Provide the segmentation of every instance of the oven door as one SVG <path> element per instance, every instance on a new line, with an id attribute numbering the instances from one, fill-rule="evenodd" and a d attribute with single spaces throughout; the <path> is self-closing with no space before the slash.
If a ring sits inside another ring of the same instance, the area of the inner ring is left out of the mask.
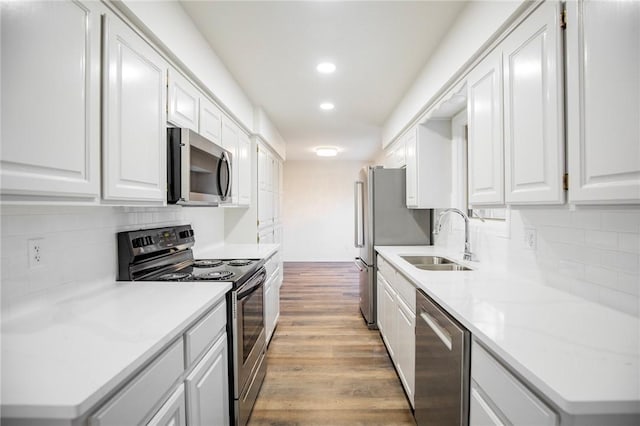
<path id="1" fill-rule="evenodd" d="M 234 397 L 238 398 L 246 384 L 264 352 L 265 342 L 264 311 L 264 285 L 266 278 L 266 270 L 262 268 L 235 291 L 235 309 L 236 317 L 234 321 L 234 366 L 236 371 Z"/>
<path id="2" fill-rule="evenodd" d="M 195 132 L 185 128 L 168 128 L 168 202 L 187 205 L 213 206 L 231 201 L 231 178 L 232 174 L 231 165 L 231 154 L 219 146 Z"/>

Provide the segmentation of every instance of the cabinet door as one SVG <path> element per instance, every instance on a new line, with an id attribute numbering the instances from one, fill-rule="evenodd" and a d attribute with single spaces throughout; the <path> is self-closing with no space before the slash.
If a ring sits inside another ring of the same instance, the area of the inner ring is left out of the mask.
<path id="1" fill-rule="evenodd" d="M 239 133 L 240 131 L 237 125 L 227 117 L 223 115 L 222 120 L 222 135 L 221 137 L 222 147 L 230 152 L 232 160 L 231 162 L 232 166 L 232 203 L 236 205 L 238 204 L 239 176 L 239 157 L 238 153 Z"/>
<path id="2" fill-rule="evenodd" d="M 502 71 L 500 51 L 494 50 L 468 74 L 468 96 L 467 103 L 468 121 L 468 191 L 470 204 L 489 205 L 498 205 L 504 203 L 504 190 L 502 106 Z"/>
<path id="3" fill-rule="evenodd" d="M 386 299 L 384 296 L 384 279 L 380 273 L 377 273 L 376 287 L 377 305 L 376 307 L 377 321 L 378 328 L 383 335 L 386 331 L 386 326 L 384 312 L 385 314 L 385 303 Z"/>
<path id="4" fill-rule="evenodd" d="M 417 163 L 417 126 L 408 132 L 405 136 L 406 179 L 406 203 L 407 207 L 416 207 L 418 202 L 417 195 L 418 184 Z"/>
<path id="5" fill-rule="evenodd" d="M 564 134 L 563 43 L 560 24 L 561 3 L 549 1 L 544 3 L 513 31 L 502 44 L 504 81 L 504 135 L 505 157 L 505 201 L 509 204 L 560 204 L 564 202 L 563 178 L 564 172 Z"/>
<path id="6" fill-rule="evenodd" d="M 640 14 L 640 2 L 635 1 L 614 0 L 610 1 L 583 1 L 567 2 L 567 110 L 569 189 L 569 201 L 577 203 L 601 202 L 638 203 L 640 199 L 640 127 L 638 123 L 640 115 Z"/>
<path id="7" fill-rule="evenodd" d="M 260 143 L 258 146 L 258 190 L 267 190 L 267 164 L 268 154 L 263 146 Z"/>
<path id="8" fill-rule="evenodd" d="M 57 1 L 53 2 L 4 2 L 0 4 L 2 33 L 0 53 L 2 66 L 1 81 L 1 151 L 0 160 L 1 194 L 9 195 L 55 196 L 96 199 L 100 190 L 100 14 L 105 10 L 99 2 Z"/>
<path id="9" fill-rule="evenodd" d="M 221 146 L 222 113 L 219 108 L 214 103 L 202 96 L 201 95 L 199 102 L 199 133 L 203 136 Z"/>
<path id="10" fill-rule="evenodd" d="M 396 350 L 396 324 L 397 318 L 396 296 L 394 291 L 386 282 L 383 289 L 384 307 L 384 319 L 385 331 L 383 334 L 383 338 L 387 345 L 388 350 L 394 362 L 396 358 L 395 348 Z"/>
<path id="11" fill-rule="evenodd" d="M 187 377 L 185 381 L 187 405 L 187 416 L 188 424 L 192 426 L 223 425 L 229 425 L 228 365 L 227 350 L 227 334 L 222 334 L 215 344 Z"/>
<path id="12" fill-rule="evenodd" d="M 487 401 L 482 396 L 475 383 L 472 381 L 470 393 L 470 413 L 469 426 L 504 426 L 505 424 L 500 417 L 491 407 Z"/>
<path id="13" fill-rule="evenodd" d="M 271 279 L 264 287 L 264 312 L 265 332 L 267 343 L 269 341 L 274 329 L 273 325 L 274 311 L 273 301 L 272 301 L 274 293 L 274 287 Z"/>
<path id="14" fill-rule="evenodd" d="M 199 110 L 199 102 L 200 94 L 197 88 L 192 84 L 177 71 L 170 68 L 168 80 L 168 121 L 179 127 L 188 128 L 196 132 L 199 130 L 199 122 L 198 118 Z"/>
<path id="15" fill-rule="evenodd" d="M 182 383 L 149 422 L 148 421 L 147 426 L 186 426 L 186 411 L 184 386 Z"/>
<path id="16" fill-rule="evenodd" d="M 251 142 L 248 136 L 242 130 L 239 134 L 238 147 L 238 161 L 236 165 L 238 172 L 238 204 L 244 206 L 249 206 L 251 203 L 251 184 L 252 180 L 251 153 Z"/>
<path id="17" fill-rule="evenodd" d="M 104 82 L 103 99 L 103 198 L 110 201 L 117 200 L 166 203 L 166 86 L 167 64 L 144 40 L 118 18 L 104 16 L 104 52 L 106 64 L 103 71 Z"/>
<path id="18" fill-rule="evenodd" d="M 401 298 L 397 296 L 396 325 L 397 334 L 396 339 L 397 346 L 396 355 L 396 363 L 399 375 L 412 406 L 414 406 L 415 374 L 415 316 L 411 311 L 409 307 L 405 305 Z"/>

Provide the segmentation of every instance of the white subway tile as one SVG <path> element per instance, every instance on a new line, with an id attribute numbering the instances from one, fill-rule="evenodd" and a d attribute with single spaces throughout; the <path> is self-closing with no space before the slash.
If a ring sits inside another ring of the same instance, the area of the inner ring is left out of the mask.
<path id="1" fill-rule="evenodd" d="M 579 229 L 551 226 L 543 226 L 538 229 L 538 237 L 552 242 L 558 242 L 572 244 L 584 244 L 585 238 L 585 230 Z"/>
<path id="2" fill-rule="evenodd" d="M 632 253 L 640 253 L 640 238 L 639 234 L 635 233 L 618 233 L 619 246 L 619 250 L 622 251 Z"/>
<path id="3" fill-rule="evenodd" d="M 607 249 L 618 249 L 618 234 L 614 232 L 587 230 L 585 233 L 585 240 L 587 245 L 600 248 Z"/>
<path id="4" fill-rule="evenodd" d="M 603 304 L 619 311 L 621 311 L 637 317 L 640 316 L 640 298 L 629 294 L 608 289 L 601 291 L 599 302 Z"/>
<path id="5" fill-rule="evenodd" d="M 606 211 L 602 213 L 602 229 L 607 231 L 622 232 L 638 233 L 640 229 L 640 213 L 632 211 L 626 212 L 610 212 Z"/>
<path id="6" fill-rule="evenodd" d="M 587 255 L 585 263 L 588 263 L 597 266 L 602 266 L 610 268 L 615 268 L 616 258 L 619 252 L 611 250 L 606 250 L 594 247 L 586 247 Z"/>
<path id="7" fill-rule="evenodd" d="M 552 253 L 560 259 L 572 261 L 580 263 L 586 263 L 589 256 L 588 248 L 584 246 L 555 242 L 553 242 L 548 244 L 552 249 Z"/>
<path id="8" fill-rule="evenodd" d="M 558 272 L 562 275 L 577 279 L 585 279 L 585 265 L 581 263 L 570 261 L 560 260 L 558 267 Z"/>
<path id="9" fill-rule="evenodd" d="M 630 274 L 622 272 L 618 272 L 618 290 L 620 291 L 638 296 L 640 296 L 640 275 L 636 274 Z"/>
<path id="10" fill-rule="evenodd" d="M 571 226 L 577 228 L 588 230 L 596 230 L 601 229 L 602 216 L 599 211 L 592 211 L 579 210 L 571 212 Z"/>
<path id="11" fill-rule="evenodd" d="M 614 259 L 613 266 L 620 271 L 625 272 L 636 274 L 640 273 L 640 255 L 631 253 L 617 252 L 617 253 Z"/>
<path id="12" fill-rule="evenodd" d="M 599 266 L 591 265 L 586 265 L 585 270 L 585 279 L 589 282 L 610 288 L 616 288 L 618 276 L 616 271 L 611 269 L 604 268 Z"/>

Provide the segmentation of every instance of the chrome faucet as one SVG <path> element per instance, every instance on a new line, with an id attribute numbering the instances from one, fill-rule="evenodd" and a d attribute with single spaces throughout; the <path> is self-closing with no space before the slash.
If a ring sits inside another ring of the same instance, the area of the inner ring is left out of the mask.
<path id="1" fill-rule="evenodd" d="M 475 260 L 474 259 L 471 249 L 469 238 L 469 217 L 464 212 L 459 209 L 455 208 L 447 208 L 439 214 L 437 224 L 434 233 L 438 235 L 441 230 L 443 216 L 451 212 L 459 214 L 464 220 L 465 226 L 465 239 L 463 259 L 467 261 Z"/>

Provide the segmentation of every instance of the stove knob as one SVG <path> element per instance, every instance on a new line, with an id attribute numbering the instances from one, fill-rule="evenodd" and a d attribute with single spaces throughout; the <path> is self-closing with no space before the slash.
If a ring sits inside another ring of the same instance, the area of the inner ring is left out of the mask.
<path id="1" fill-rule="evenodd" d="M 143 246 L 144 245 L 143 238 L 141 237 L 139 237 L 132 240 L 132 245 L 134 248 L 138 248 Z"/>

